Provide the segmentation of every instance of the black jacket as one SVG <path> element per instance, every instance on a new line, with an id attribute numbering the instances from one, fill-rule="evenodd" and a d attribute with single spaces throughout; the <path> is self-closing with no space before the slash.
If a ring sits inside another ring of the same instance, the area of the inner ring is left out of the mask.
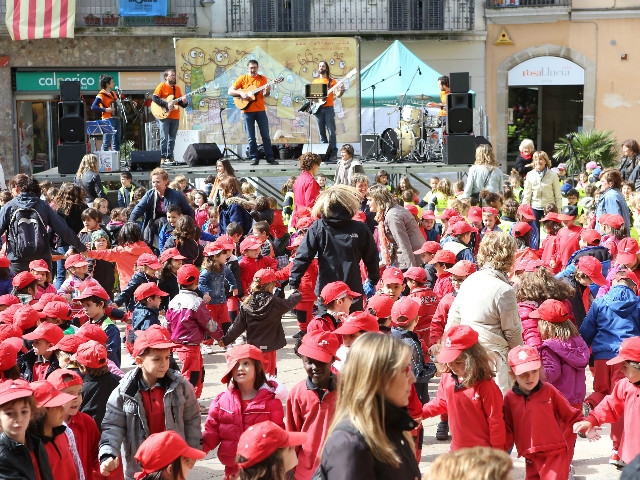
<path id="1" fill-rule="evenodd" d="M 623 181 L 630 180 L 632 173 L 635 169 L 638 164 L 638 160 L 640 159 L 640 155 L 637 155 L 629 157 L 623 156 L 620 160 L 620 164 L 619 169 L 621 173 Z"/>
<path id="2" fill-rule="evenodd" d="M 33 376 L 33 370 L 35 363 L 38 359 L 38 357 L 32 348 L 28 352 L 23 355 L 18 357 L 17 364 L 20 370 L 22 378 L 30 382 L 34 381 Z M 49 365 L 45 374 L 45 378 L 49 376 L 54 371 L 60 368 L 58 360 L 54 353 L 49 359 Z"/>
<path id="3" fill-rule="evenodd" d="M 290 275 L 290 284 L 292 288 L 298 288 L 302 277 L 313 259 L 317 253 L 319 272 L 315 291 L 318 295 L 326 284 L 337 281 L 344 281 L 352 291 L 364 294 L 359 263 L 362 259 L 367 270 L 368 279 L 375 286 L 380 278 L 379 271 L 379 255 L 374 239 L 368 227 L 364 223 L 352 220 L 351 216 L 343 207 L 339 207 L 328 216 L 323 216 L 311 225 L 296 253 Z"/>
<path id="4" fill-rule="evenodd" d="M 82 174 L 82 176 L 78 184 L 82 186 L 85 190 L 86 198 L 88 202 L 92 202 L 97 198 L 106 198 L 104 192 L 99 173 L 89 171 Z"/>
<path id="5" fill-rule="evenodd" d="M 144 217 L 143 224 L 143 232 L 149 223 L 156 219 L 156 204 L 158 200 L 157 193 L 155 189 L 148 190 L 138 204 L 136 205 L 129 218 L 129 222 L 134 222 L 138 219 Z M 180 206 L 183 214 L 194 217 L 194 211 L 188 202 L 184 194 L 171 188 L 166 188 L 164 195 L 164 199 L 165 211 L 172 205 L 176 204 Z"/>
<path id="6" fill-rule="evenodd" d="M 515 161 L 515 170 L 523 177 L 525 177 L 528 172 L 532 170 L 532 166 L 525 166 L 531 163 L 532 163 L 532 159 L 527 160 L 523 158 L 521 154 L 518 154 Z"/>
<path id="7" fill-rule="evenodd" d="M 87 375 L 83 377 L 84 382 L 82 390 L 83 399 L 79 410 L 93 417 L 100 431 L 102 422 L 105 415 L 107 402 L 112 391 L 116 389 L 120 382 L 121 378 L 110 372 L 106 374 L 98 377 Z"/>
<path id="8" fill-rule="evenodd" d="M 30 452 L 33 451 L 39 466 L 41 480 L 53 480 L 53 477 L 45 449 L 40 440 L 27 434 L 26 441 L 26 445 L 17 442 L 2 433 L 0 436 L 0 478 L 4 480 L 35 480 L 36 476 L 33 463 Z"/>
<path id="9" fill-rule="evenodd" d="M 179 292 L 179 285 L 175 274 L 170 274 L 166 280 L 161 279 L 158 283 L 158 287 L 163 291 L 169 294 L 168 296 L 162 297 L 161 306 L 160 308 L 163 310 L 167 310 L 168 306 L 170 300 L 176 296 Z"/>
<path id="10" fill-rule="evenodd" d="M 81 231 L 84 227 L 81 217 L 83 211 L 89 207 L 83 203 L 81 204 L 75 204 L 71 206 L 69 214 L 65 214 L 60 208 L 56 212 L 59 216 L 63 218 L 68 226 L 74 231 L 76 235 Z M 65 242 L 58 239 L 57 246 L 68 246 Z"/>
<path id="11" fill-rule="evenodd" d="M 422 478 L 412 445 L 408 442 L 403 433 L 414 428 L 417 424 L 410 416 L 406 408 L 401 409 L 386 403 L 385 430 L 388 438 L 395 448 L 400 457 L 400 462 L 397 468 L 377 460 L 372 455 L 362 435 L 356 429 L 350 421 L 344 420 L 339 423 L 327 439 L 323 450 L 320 466 L 327 480 L 413 480 Z"/>

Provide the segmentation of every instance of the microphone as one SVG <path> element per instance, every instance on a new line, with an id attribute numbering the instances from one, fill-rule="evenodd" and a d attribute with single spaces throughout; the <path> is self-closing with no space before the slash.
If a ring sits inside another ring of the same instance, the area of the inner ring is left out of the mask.
<path id="1" fill-rule="evenodd" d="M 401 66 L 399 70 L 398 76 L 401 76 L 402 75 L 401 68 Z"/>
<path id="2" fill-rule="evenodd" d="M 418 68 L 417 71 L 418 69 L 418 74 L 421 75 L 421 71 L 419 66 Z"/>

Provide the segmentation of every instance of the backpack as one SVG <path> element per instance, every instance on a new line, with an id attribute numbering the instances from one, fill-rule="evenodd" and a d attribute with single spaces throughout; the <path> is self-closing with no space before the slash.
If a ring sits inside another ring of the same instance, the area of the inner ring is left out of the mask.
<path id="1" fill-rule="evenodd" d="M 11 244 L 14 255 L 18 258 L 44 258 L 50 251 L 47 228 L 40 214 L 34 208 L 17 208 L 13 213 L 10 220 L 7 236 L 7 241 Z"/>

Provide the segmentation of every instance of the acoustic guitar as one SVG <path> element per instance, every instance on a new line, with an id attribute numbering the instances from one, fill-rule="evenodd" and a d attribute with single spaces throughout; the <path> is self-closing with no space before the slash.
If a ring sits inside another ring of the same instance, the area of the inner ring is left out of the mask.
<path id="1" fill-rule="evenodd" d="M 338 88 L 347 80 L 351 78 L 357 73 L 357 69 L 352 69 L 344 78 L 336 82 L 336 84 L 327 91 L 327 97 L 330 95 Z M 326 96 L 325 99 L 320 99 L 312 101 L 310 107 L 310 114 L 316 115 L 318 111 L 326 102 Z"/>
<path id="2" fill-rule="evenodd" d="M 239 92 L 248 94 L 250 98 L 246 99 L 246 100 L 239 96 L 238 97 L 234 96 L 233 99 L 234 104 L 238 109 L 243 110 L 247 108 L 252 102 L 256 100 L 256 94 L 270 86 L 274 85 L 283 81 L 284 77 L 282 76 L 272 81 L 271 81 L 264 85 L 255 89 L 238 89 Z"/>
<path id="3" fill-rule="evenodd" d="M 167 103 L 167 109 L 161 106 L 154 102 L 151 102 L 151 112 L 155 118 L 160 119 L 166 119 L 171 111 L 179 109 L 179 105 L 173 95 L 170 95 L 164 99 Z M 207 89 L 207 84 L 195 90 L 184 95 L 184 96 L 188 98 L 193 95 L 205 93 Z"/>

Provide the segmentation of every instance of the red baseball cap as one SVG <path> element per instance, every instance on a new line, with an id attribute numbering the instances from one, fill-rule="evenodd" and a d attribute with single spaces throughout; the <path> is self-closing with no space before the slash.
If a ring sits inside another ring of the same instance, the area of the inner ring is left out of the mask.
<path id="1" fill-rule="evenodd" d="M 147 253 L 142 253 L 138 258 L 136 262 L 136 266 L 147 266 L 152 269 L 157 270 L 162 268 L 162 264 L 158 260 L 155 254 Z"/>
<path id="2" fill-rule="evenodd" d="M 13 337 L 3 340 L 0 344 L 0 372 L 3 372 L 13 367 L 17 364 L 17 354 L 21 351 L 26 353 L 26 349 L 21 339 Z"/>
<path id="3" fill-rule="evenodd" d="M 369 332 L 379 332 L 379 325 L 376 317 L 367 312 L 359 311 L 358 312 L 354 312 L 344 319 L 342 323 L 333 333 L 337 335 L 351 335 L 362 331 Z"/>
<path id="4" fill-rule="evenodd" d="M 17 288 L 19 290 L 23 289 L 30 285 L 37 280 L 35 276 L 28 271 L 23 271 L 14 276 L 12 280 L 12 286 Z"/>
<path id="5" fill-rule="evenodd" d="M 590 246 L 596 245 L 600 245 L 601 239 L 601 234 L 597 230 L 588 228 L 584 228 L 581 233 L 581 237 L 583 241 L 584 241 Z"/>
<path id="6" fill-rule="evenodd" d="M 393 325 L 405 326 L 409 324 L 417 318 L 420 306 L 412 297 L 402 297 L 394 303 L 391 312 L 391 317 Z M 405 321 L 399 321 L 400 318 L 405 318 Z"/>
<path id="7" fill-rule="evenodd" d="M 434 220 L 436 219 L 435 212 L 431 210 L 427 209 L 423 211 L 421 218 L 424 220 Z"/>
<path id="8" fill-rule="evenodd" d="M 225 353 L 226 365 L 225 373 L 221 379 L 221 383 L 226 384 L 231 380 L 233 370 L 240 360 L 245 359 L 251 359 L 262 362 L 263 360 L 263 356 L 261 350 L 255 346 L 248 344 L 242 344 L 244 345 L 235 346 L 230 350 Z"/>
<path id="9" fill-rule="evenodd" d="M 71 306 L 66 302 L 56 301 L 52 301 L 43 306 L 42 313 L 47 317 L 53 318 L 65 321 L 71 320 L 73 318 Z"/>
<path id="10" fill-rule="evenodd" d="M 518 223 L 514 224 L 512 230 L 513 236 L 517 238 L 522 237 L 530 231 L 532 227 L 531 227 L 529 223 L 523 222 L 516 222 Z"/>
<path id="11" fill-rule="evenodd" d="M 387 267 L 382 274 L 381 280 L 383 284 L 400 284 L 404 283 L 404 276 L 401 270 L 397 268 L 393 267 Z"/>
<path id="12" fill-rule="evenodd" d="M 65 405 L 67 403 L 77 398 L 77 395 L 72 395 L 58 391 L 49 381 L 45 380 L 33 382 L 30 385 L 33 391 L 33 394 L 37 403 L 38 408 L 51 408 Z"/>
<path id="13" fill-rule="evenodd" d="M 600 261 L 594 257 L 587 255 L 579 257 L 577 264 L 577 268 L 591 279 L 592 282 L 599 286 L 607 285 L 607 280 L 602 274 L 602 265 Z"/>
<path id="14" fill-rule="evenodd" d="M 429 263 L 430 264 L 440 263 L 451 264 L 456 264 L 456 255 L 452 251 L 443 249 L 436 252 L 433 258 Z"/>
<path id="15" fill-rule="evenodd" d="M 38 312 L 32 307 L 28 305 L 20 305 L 15 311 L 13 315 L 13 324 L 20 328 L 23 331 L 28 330 L 36 326 L 39 321 L 45 317 L 42 313 Z"/>
<path id="16" fill-rule="evenodd" d="M 50 343 L 55 345 L 57 343 L 64 337 L 64 332 L 61 328 L 56 325 L 47 322 L 43 322 L 32 332 L 28 334 L 23 335 L 23 338 L 27 340 L 32 340 L 43 339 Z"/>
<path id="17" fill-rule="evenodd" d="M 49 266 L 46 261 L 41 259 L 37 259 L 30 262 L 28 268 L 30 270 L 32 270 L 40 272 L 50 272 Z"/>
<path id="18" fill-rule="evenodd" d="M 477 267 L 472 261 L 466 260 L 460 260 L 454 264 L 451 268 L 446 269 L 444 270 L 448 272 L 459 277 L 466 277 L 477 271 Z"/>
<path id="19" fill-rule="evenodd" d="M 237 450 L 237 455 L 244 457 L 247 461 L 238 463 L 238 466 L 242 468 L 248 468 L 266 459 L 280 448 L 302 445 L 307 441 L 307 433 L 303 432 L 290 432 L 286 431 L 271 421 L 265 421 L 251 426 L 243 432 L 239 440 Z"/>
<path id="20" fill-rule="evenodd" d="M 483 207 L 482 210 L 483 213 L 489 213 L 494 215 L 495 216 L 499 215 L 498 214 L 498 210 L 496 208 L 492 207 Z"/>
<path id="21" fill-rule="evenodd" d="M 640 362 L 640 336 L 634 336 L 636 337 L 627 338 L 623 340 L 619 348 L 619 352 L 617 356 L 611 359 L 606 362 L 608 365 L 612 365 L 620 363 L 624 361 Z"/>
<path id="22" fill-rule="evenodd" d="M 416 205 L 412 204 L 405 204 L 404 207 L 406 210 L 410 212 L 413 216 L 417 216 L 418 214 L 418 208 Z"/>
<path id="23" fill-rule="evenodd" d="M 321 362 L 328 363 L 332 362 L 335 357 L 337 360 L 336 353 L 341 343 L 335 333 L 322 330 L 314 330 L 309 332 L 302 338 L 302 342 L 298 350 L 299 355 L 308 357 Z"/>
<path id="24" fill-rule="evenodd" d="M 459 214 L 458 213 L 455 209 L 451 208 L 445 208 L 441 215 L 436 216 L 436 218 L 441 219 L 449 219 L 454 216 L 458 216 Z"/>
<path id="25" fill-rule="evenodd" d="M 449 228 L 451 234 L 456 235 L 462 235 L 466 233 L 473 232 L 477 232 L 477 229 L 468 224 L 466 221 L 462 220 L 457 222 Z"/>
<path id="26" fill-rule="evenodd" d="M 133 350 L 133 356 L 136 357 L 141 355 L 147 348 L 161 349 L 165 349 L 178 347 L 180 346 L 172 341 L 169 331 L 165 328 L 158 325 L 152 325 L 151 327 L 139 333 L 134 343 Z"/>
<path id="27" fill-rule="evenodd" d="M 621 239 L 617 246 L 618 252 L 616 259 L 617 263 L 626 265 L 635 263 L 639 249 L 638 243 L 635 239 L 630 237 Z"/>
<path id="28" fill-rule="evenodd" d="M 523 216 L 522 217 L 528 220 L 535 220 L 535 216 L 533 212 L 533 210 L 531 206 L 527 204 L 521 204 L 518 208 L 516 212 Z"/>
<path id="29" fill-rule="evenodd" d="M 153 296 L 168 296 L 169 294 L 161 290 L 155 282 L 148 282 L 140 285 L 135 289 L 134 294 L 134 298 L 137 303 L 142 300 Z"/>
<path id="30" fill-rule="evenodd" d="M 76 333 L 79 337 L 83 339 L 83 342 L 90 340 L 93 340 L 101 344 L 106 345 L 108 338 L 103 329 L 99 326 L 89 322 L 87 322 L 81 326 Z"/>
<path id="31" fill-rule="evenodd" d="M 14 324 L 19 327 L 18 323 L 14 320 L 14 316 L 18 309 L 24 306 L 20 303 L 10 305 L 4 310 L 0 313 L 0 322 L 7 324 Z M 31 327 L 35 327 L 37 320 L 36 321 Z"/>
<path id="32" fill-rule="evenodd" d="M 370 298 L 367 302 L 367 308 L 373 311 L 375 316 L 380 319 L 390 317 L 392 308 L 395 302 L 393 298 L 388 295 L 380 293 L 377 293 Z"/>
<path id="33" fill-rule="evenodd" d="M 199 270 L 195 265 L 191 264 L 186 264 L 181 266 L 178 270 L 177 275 L 177 280 L 180 285 L 190 285 L 199 280 Z"/>
<path id="34" fill-rule="evenodd" d="M 459 357 L 462 352 L 467 349 L 478 343 L 479 336 L 477 332 L 467 325 L 453 325 L 445 334 L 445 338 L 440 352 L 437 357 L 437 361 L 440 363 L 448 363 L 452 362 Z"/>
<path id="35" fill-rule="evenodd" d="M 514 266 L 514 272 L 522 271 L 531 272 L 535 271 L 539 267 L 544 266 L 544 262 L 542 260 L 525 255 L 523 255 L 516 259 Z"/>
<path id="36" fill-rule="evenodd" d="M 51 302 L 58 301 L 67 303 L 66 299 L 60 295 L 56 293 L 44 293 L 38 300 L 35 304 L 31 305 L 38 311 L 42 311 L 47 304 Z"/>
<path id="37" fill-rule="evenodd" d="M 9 268 L 10 266 L 10 262 L 7 256 L 5 255 L 0 255 L 0 268 Z"/>
<path id="38" fill-rule="evenodd" d="M 33 395 L 33 390 L 29 382 L 22 379 L 18 379 L 12 380 L 11 379 L 0 382 L 0 406 L 14 400 L 21 398 L 25 398 Z"/>
<path id="39" fill-rule="evenodd" d="M 404 274 L 405 279 L 411 279 L 424 284 L 427 280 L 427 274 L 424 268 L 420 267 L 410 267 Z"/>
<path id="40" fill-rule="evenodd" d="M 254 275 L 253 279 L 259 281 L 259 285 L 265 285 L 265 284 L 278 281 L 275 274 L 274 270 L 268 269 L 259 269 Z"/>
<path id="41" fill-rule="evenodd" d="M 469 208 L 467 217 L 470 222 L 478 222 L 482 221 L 482 213 L 483 209 L 482 208 L 478 206 L 474 206 Z"/>
<path id="42" fill-rule="evenodd" d="M 308 229 L 313 223 L 316 219 L 310 216 L 304 216 L 297 219 L 295 227 L 297 230 Z"/>
<path id="43" fill-rule="evenodd" d="M 362 295 L 351 290 L 345 282 L 340 281 L 336 281 L 325 285 L 320 293 L 320 296 L 324 304 L 327 305 L 335 300 L 348 296 L 353 298 L 357 298 Z"/>
<path id="44" fill-rule="evenodd" d="M 525 345 L 520 345 L 510 350 L 508 354 L 508 362 L 515 375 L 520 375 L 528 371 L 540 369 L 542 364 L 537 349 L 531 346 Z"/>
<path id="45" fill-rule="evenodd" d="M 107 351 L 105 346 L 93 340 L 90 340 L 81 344 L 71 358 L 74 361 L 87 368 L 100 368 L 103 366 L 107 365 Z"/>
<path id="46" fill-rule="evenodd" d="M 235 244 L 231 243 L 227 243 L 219 239 L 206 245 L 204 249 L 203 256 L 213 256 L 218 254 L 226 250 L 235 250 Z"/>
<path id="47" fill-rule="evenodd" d="M 72 267 L 80 267 L 89 265 L 88 261 L 85 258 L 82 254 L 73 254 L 68 257 L 65 261 L 65 269 L 68 269 Z"/>
<path id="48" fill-rule="evenodd" d="M 64 352 L 73 354 L 77 352 L 79 346 L 88 340 L 78 334 L 71 334 L 69 335 L 65 335 L 64 337 L 51 347 L 46 350 L 49 351 L 54 351 L 59 350 Z"/>
<path id="49" fill-rule="evenodd" d="M 634 272 L 630 270 L 619 270 L 619 271 L 615 273 L 615 277 L 613 277 L 617 280 L 626 278 L 627 279 L 631 280 L 636 286 L 636 287 L 640 287 L 640 282 L 638 278 Z"/>
<path id="50" fill-rule="evenodd" d="M 178 458 L 185 457 L 194 460 L 202 460 L 207 454 L 200 450 L 190 447 L 182 437 L 176 431 L 170 430 L 166 431 L 152 434 L 143 441 L 135 454 L 135 458 L 142 470 L 135 474 L 135 479 L 139 480 L 153 473 L 161 470 L 169 465 Z"/>
<path id="51" fill-rule="evenodd" d="M 164 264 L 167 260 L 171 259 L 182 260 L 186 259 L 186 257 L 180 254 L 180 253 L 177 248 L 173 247 L 163 250 L 163 251 L 160 256 L 159 260 L 161 264 Z"/>
<path id="52" fill-rule="evenodd" d="M 560 219 L 558 218 L 558 214 L 554 212 L 549 212 L 539 221 L 552 221 L 557 223 L 561 223 Z"/>
<path id="53" fill-rule="evenodd" d="M 618 214 L 603 214 L 599 217 L 598 222 L 602 225 L 607 225 L 615 229 L 619 229 L 623 225 L 625 224 L 624 218 Z"/>
<path id="54" fill-rule="evenodd" d="M 51 373 L 47 378 L 47 379 L 56 389 L 61 390 L 74 386 L 83 385 L 83 379 L 76 371 L 65 368 L 59 368 Z"/>
<path id="55" fill-rule="evenodd" d="M 4 341 L 5 339 L 10 338 L 16 337 L 22 339 L 21 337 L 22 333 L 20 329 L 14 324 L 10 324 L 2 323 L 0 326 L 0 341 Z"/>
<path id="56" fill-rule="evenodd" d="M 433 241 L 426 241 L 420 249 L 413 252 L 415 254 L 429 253 L 434 254 L 438 251 L 442 249 L 441 245 L 437 242 Z"/>
<path id="57" fill-rule="evenodd" d="M 5 294 L 0 296 L 0 305 L 5 306 L 9 306 L 17 304 L 20 304 L 20 300 L 17 296 L 9 294 Z"/>
<path id="58" fill-rule="evenodd" d="M 110 299 L 109 295 L 103 287 L 99 285 L 90 285 L 83 290 L 79 296 L 75 297 L 75 300 L 79 301 L 95 296 L 104 300 L 109 301 Z"/>
<path id="59" fill-rule="evenodd" d="M 240 247 L 240 252 L 243 253 L 247 250 L 262 248 L 263 242 L 254 235 L 249 235 L 241 242 Z"/>
<path id="60" fill-rule="evenodd" d="M 538 308 L 529 313 L 529 318 L 538 318 L 553 323 L 561 323 L 571 319 L 572 317 L 571 313 L 567 310 L 566 306 L 560 301 L 552 299 L 547 299 Z"/>
<path id="61" fill-rule="evenodd" d="M 286 247 L 288 250 L 292 250 L 298 247 L 303 243 L 304 239 L 304 235 L 299 235 L 292 241 L 291 245 L 290 245 Z"/>

